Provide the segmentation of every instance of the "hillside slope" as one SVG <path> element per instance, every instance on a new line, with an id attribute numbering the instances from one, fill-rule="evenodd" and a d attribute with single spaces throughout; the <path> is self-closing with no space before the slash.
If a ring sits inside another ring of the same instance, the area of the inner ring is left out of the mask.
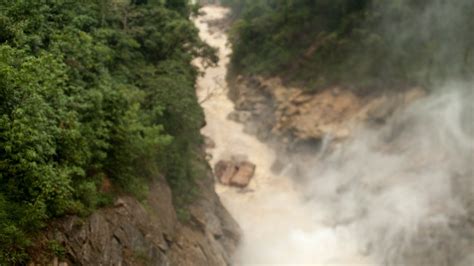
<path id="1" fill-rule="evenodd" d="M 32 260 L 44 263 L 54 256 L 70 263 L 88 265 L 101 263 L 108 265 L 116 263 L 133 264 L 140 258 L 158 263 L 191 261 L 205 265 L 220 265 L 228 263 L 228 256 L 237 238 L 238 228 L 222 207 L 213 191 L 207 163 L 203 158 L 201 128 L 205 123 L 195 92 L 195 84 L 199 71 L 190 61 L 198 57 L 211 65 L 216 62 L 214 50 L 199 39 L 197 30 L 189 18 L 193 9 L 187 1 L 97 0 L 73 1 L 40 1 L 17 0 L 0 2 L 0 265 L 23 265 Z"/>

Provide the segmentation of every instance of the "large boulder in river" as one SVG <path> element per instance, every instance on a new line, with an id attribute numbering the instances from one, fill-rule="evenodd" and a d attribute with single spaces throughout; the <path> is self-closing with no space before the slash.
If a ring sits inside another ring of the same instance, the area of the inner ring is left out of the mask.
<path id="1" fill-rule="evenodd" d="M 225 185 L 229 185 L 238 187 L 242 188 L 246 187 L 249 183 L 255 172 L 256 165 L 246 160 L 243 161 L 233 160 L 221 160 L 214 166 L 215 174 L 220 182 Z"/>
<path id="2" fill-rule="evenodd" d="M 221 183 L 225 185 L 230 185 L 231 180 L 232 178 L 236 173 L 238 169 L 236 163 L 232 161 L 226 161 L 220 160 L 215 166 L 214 170 L 215 174 Z"/>
<path id="3" fill-rule="evenodd" d="M 230 181 L 230 185 L 242 188 L 246 187 L 249 183 L 255 172 L 255 168 L 256 168 L 255 164 L 246 161 L 239 163 L 237 172 L 235 174 L 231 179 Z"/>

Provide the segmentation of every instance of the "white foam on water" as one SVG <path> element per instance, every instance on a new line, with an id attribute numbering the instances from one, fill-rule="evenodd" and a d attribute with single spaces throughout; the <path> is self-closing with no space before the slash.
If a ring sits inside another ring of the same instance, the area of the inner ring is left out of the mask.
<path id="1" fill-rule="evenodd" d="M 418 102 L 394 118 L 381 130 L 376 131 L 363 129 L 336 151 L 326 156 L 315 154 L 314 159 L 297 164 L 302 173 L 297 182 L 290 176 L 279 176 L 272 173 L 271 166 L 277 156 L 274 150 L 254 137 L 245 133 L 241 124 L 227 119 L 227 115 L 234 110 L 234 105 L 227 96 L 228 89 L 225 80 L 231 49 L 227 44 L 227 35 L 219 28 L 209 28 L 208 21 L 223 18 L 230 11 L 220 6 L 207 6 L 202 9 L 205 14 L 195 19 L 201 38 L 213 46 L 219 48 L 219 62 L 216 67 L 208 68 L 197 84 L 197 93 L 205 113 L 207 123 L 201 132 L 215 141 L 216 147 L 208 151 L 212 154 L 211 165 L 234 154 L 244 154 L 258 167 L 246 193 L 237 189 L 216 184 L 216 190 L 223 203 L 242 228 L 243 238 L 235 257 L 235 265 L 418 265 L 429 262 L 433 265 L 469 265 L 474 258 L 464 251 L 465 245 L 457 246 L 459 237 L 455 234 L 451 224 L 466 215 L 466 204 L 474 194 L 473 167 L 473 120 L 472 105 L 472 93 L 463 93 L 461 89 L 452 89 L 450 93 L 436 94 Z M 458 250 L 455 258 L 446 259 L 450 247 Z M 460 178 L 460 186 L 454 181 Z M 450 83 L 451 87 L 462 86 Z"/>

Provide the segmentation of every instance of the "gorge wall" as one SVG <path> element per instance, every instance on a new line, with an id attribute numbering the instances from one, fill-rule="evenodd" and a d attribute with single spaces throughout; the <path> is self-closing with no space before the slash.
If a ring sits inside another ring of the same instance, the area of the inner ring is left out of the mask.
<path id="1" fill-rule="evenodd" d="M 473 151 L 472 85 L 453 83 L 439 84 L 428 93 L 422 88 L 411 88 L 396 92 L 386 91 L 377 94 L 357 95 L 347 88 L 335 87 L 310 93 L 300 88 L 285 87 L 277 78 L 267 79 L 251 76 L 237 78 L 226 83 L 228 56 L 230 52 L 225 31 L 217 26 L 216 20 L 226 15 L 227 10 L 213 5 L 203 8 L 204 14 L 197 22 L 203 39 L 219 49 L 220 64 L 205 73 L 198 82 L 198 95 L 205 111 L 207 124 L 201 131 L 215 142 L 207 150 L 211 165 L 236 155 L 256 164 L 255 176 L 246 188 L 238 189 L 216 183 L 216 190 L 224 204 L 241 226 L 244 235 L 232 262 L 238 265 L 267 264 L 271 265 L 298 264 L 327 265 L 343 264 L 374 265 L 472 265 L 474 261 L 470 251 L 474 248 L 473 223 L 473 171 L 471 163 Z"/>
<path id="2" fill-rule="evenodd" d="M 235 81 L 231 94 L 236 104 L 236 110 L 228 116 L 232 119 L 244 123 L 246 132 L 257 136 L 276 148 L 276 160 L 272 168 L 274 175 L 289 176 L 300 200 L 296 203 L 280 202 L 290 209 L 303 209 L 306 214 L 299 218 L 321 225 L 323 229 L 308 228 L 302 229 L 300 224 L 287 218 L 290 225 L 290 240 L 296 238 L 295 245 L 306 245 L 303 250 L 329 256 L 320 263 L 327 266 L 334 262 L 347 263 L 364 263 L 372 265 L 470 265 L 474 262 L 470 252 L 474 247 L 473 223 L 474 211 L 474 177 L 471 163 L 473 154 L 473 139 L 472 86 L 464 83 L 448 83 L 428 93 L 419 87 L 405 91 L 361 97 L 344 88 L 333 88 L 310 94 L 301 89 L 284 87 L 278 79 L 246 78 L 238 77 Z M 266 261 L 270 258 L 259 254 L 270 251 L 265 248 L 257 252 L 258 247 L 249 242 L 243 254 L 252 261 Z M 308 253 L 293 257 L 287 261 L 298 260 L 307 264 L 319 260 Z M 269 235 L 265 237 L 269 242 L 287 239 L 286 235 Z M 363 259 L 351 256 L 347 257 L 347 253 L 359 254 Z M 347 241 L 347 245 L 338 244 L 339 241 Z M 325 250 L 321 245 L 331 246 Z"/>
<path id="3" fill-rule="evenodd" d="M 202 131 L 214 144 L 207 147 L 208 158 L 211 165 L 234 156 L 244 157 L 256 165 L 255 176 L 246 188 L 232 188 L 215 182 L 211 174 L 198 181 L 201 196 L 190 206 L 188 222 L 177 220 L 170 190 L 161 177 L 150 188 L 148 198 L 143 204 L 130 197 L 120 197 L 112 207 L 102 209 L 86 219 L 70 217 L 51 226 L 47 237 L 66 246 L 61 262 L 86 265 L 101 263 L 105 265 L 202 265 L 303 264 L 332 265 L 336 264 L 470 266 L 474 260 L 470 251 L 474 249 L 474 190 L 472 159 L 473 150 L 472 95 L 467 84 L 445 84 L 453 91 L 428 93 L 422 88 L 413 88 L 402 92 L 360 96 L 344 88 L 335 87 L 311 93 L 299 88 L 287 88 L 278 78 L 242 77 L 226 82 L 228 58 L 231 50 L 227 43 L 226 33 L 218 24 L 229 10 L 216 6 L 205 6 L 201 17 L 195 18 L 202 39 L 218 49 L 219 64 L 204 71 L 197 84 L 197 93 L 206 115 L 206 124 Z"/>
<path id="4" fill-rule="evenodd" d="M 231 255 L 235 250 L 239 237 L 239 227 L 220 202 L 213 189 L 213 177 L 209 175 L 198 181 L 199 195 L 189 208 L 189 219 L 185 222 L 178 220 L 172 201 L 171 191 L 164 179 L 160 178 L 150 186 L 150 190 L 147 198 L 143 203 L 132 197 L 123 196 L 116 199 L 114 205 L 97 211 L 87 218 L 82 218 L 74 216 L 58 221 L 50 225 L 45 236 L 47 240 L 54 241 L 65 248 L 60 257 L 53 260 L 53 264 L 66 265 L 223 265 L 231 265 Z"/>

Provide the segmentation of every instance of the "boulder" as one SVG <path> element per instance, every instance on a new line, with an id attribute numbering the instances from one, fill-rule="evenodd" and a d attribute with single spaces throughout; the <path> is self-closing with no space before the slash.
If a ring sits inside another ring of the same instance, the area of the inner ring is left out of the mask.
<path id="1" fill-rule="evenodd" d="M 247 161 L 243 161 L 245 162 L 241 162 L 238 166 L 238 169 L 234 176 L 232 177 L 230 181 L 230 185 L 242 188 L 246 187 L 249 183 L 255 172 L 255 168 L 256 168 L 255 164 L 251 163 Z"/>
<path id="2" fill-rule="evenodd" d="M 226 161 L 220 160 L 215 166 L 215 174 L 221 183 L 225 185 L 229 185 L 233 176 L 235 175 L 238 169 L 236 164 L 232 161 Z"/>
<path id="3" fill-rule="evenodd" d="M 218 179 L 222 184 L 227 185 L 234 186 L 242 188 L 246 187 L 249 183 L 255 172 L 256 165 L 246 160 L 239 161 L 235 156 L 232 160 L 222 160 L 217 163 L 214 168 L 215 170 L 215 174 Z"/>

